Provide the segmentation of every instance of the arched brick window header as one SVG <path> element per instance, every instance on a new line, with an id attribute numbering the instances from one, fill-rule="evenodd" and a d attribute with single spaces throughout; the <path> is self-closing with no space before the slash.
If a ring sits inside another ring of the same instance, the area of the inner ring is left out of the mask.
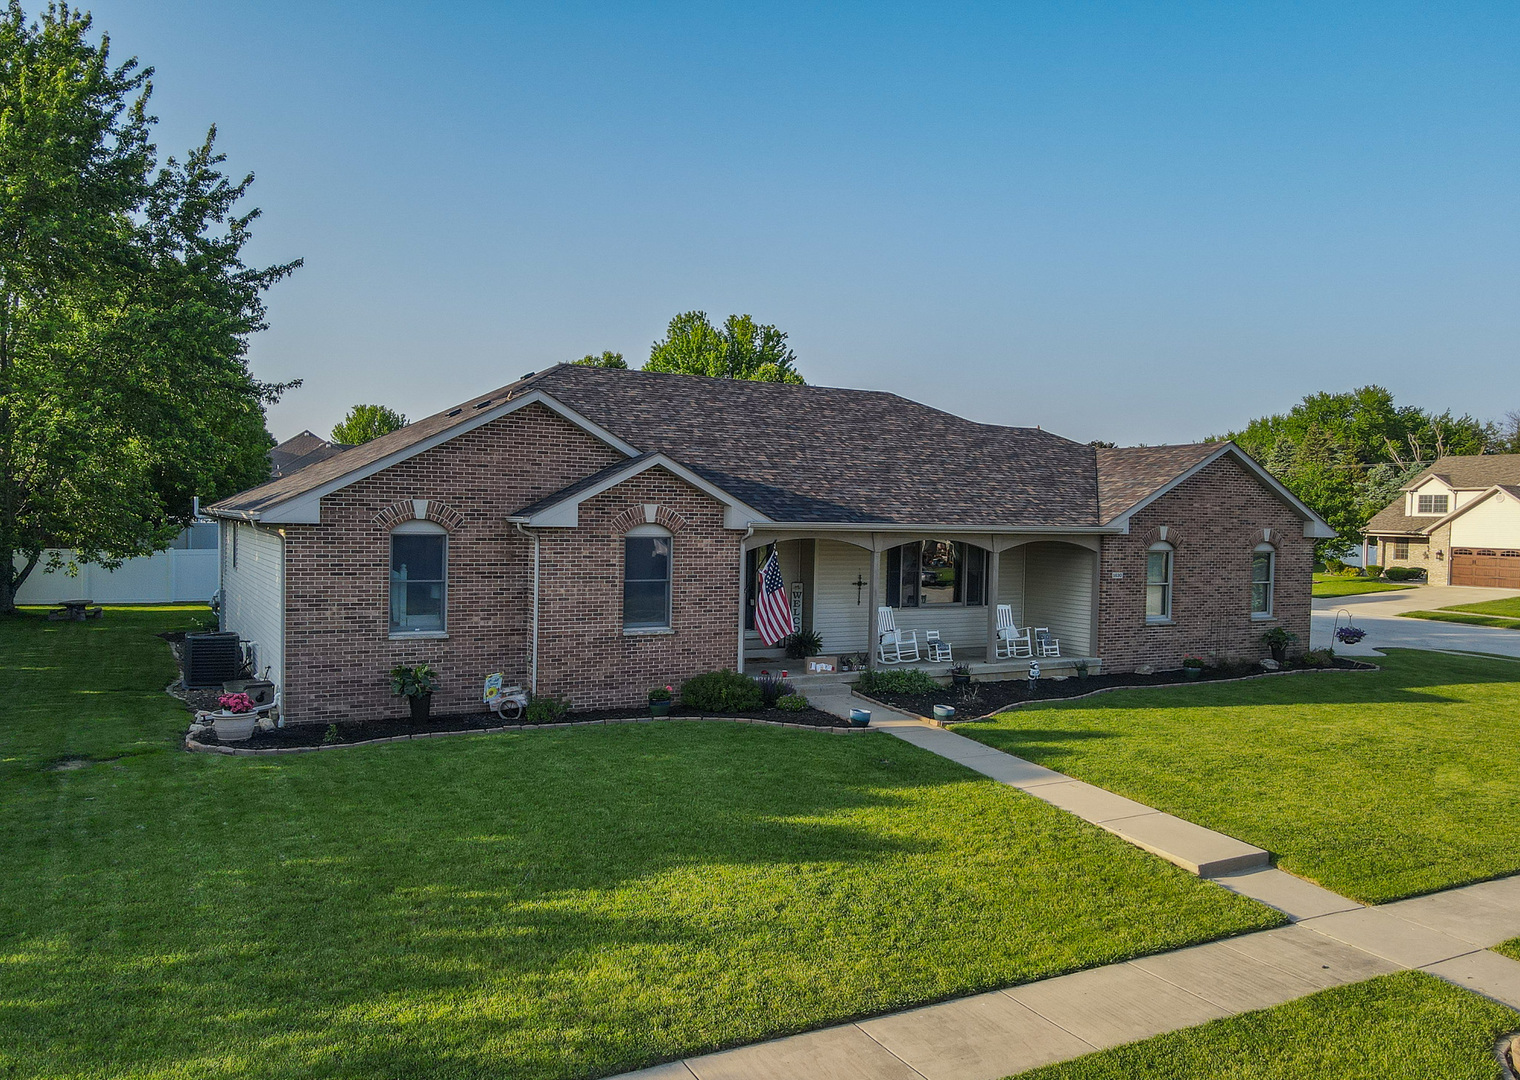
<path id="1" fill-rule="evenodd" d="M 657 524 L 674 534 L 681 532 L 686 525 L 686 520 L 682 515 L 666 507 L 655 504 L 638 504 L 626 508 L 615 516 L 611 522 L 611 531 L 614 536 L 621 536 L 638 525 Z"/>
<path id="2" fill-rule="evenodd" d="M 373 519 L 376 524 L 389 531 L 402 522 L 413 520 L 427 520 L 437 523 L 449 532 L 454 532 L 463 525 L 463 516 L 457 510 L 437 500 L 416 499 L 412 500 L 400 500 L 382 509 Z"/>
<path id="3" fill-rule="evenodd" d="M 1170 545 L 1175 549 L 1181 547 L 1183 540 L 1182 534 L 1176 527 L 1163 525 L 1150 528 L 1141 536 L 1142 546 L 1148 549 L 1158 543 L 1165 543 Z"/>
<path id="4" fill-rule="evenodd" d="M 1249 531 L 1246 536 L 1245 547 L 1253 550 L 1259 546 L 1264 544 L 1269 546 L 1275 551 L 1279 550 L 1281 538 L 1278 530 L 1267 528 L 1257 528 Z"/>

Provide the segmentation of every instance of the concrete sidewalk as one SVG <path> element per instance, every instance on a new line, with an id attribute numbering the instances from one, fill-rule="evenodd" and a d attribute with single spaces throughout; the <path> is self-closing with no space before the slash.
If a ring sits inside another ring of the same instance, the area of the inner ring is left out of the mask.
<path id="1" fill-rule="evenodd" d="M 1370 908 L 1269 866 L 1266 852 L 897 712 L 852 697 L 846 689 L 813 697 L 816 706 L 843 716 L 851 706 L 870 706 L 874 727 L 1069 811 L 1227 888 L 1285 912 L 1292 925 L 662 1065 L 624 1076 L 626 1080 L 994 1080 L 1025 1070 L 1400 970 L 1419 969 L 1520 1009 L 1520 964 L 1487 949 L 1520 933 L 1520 875 Z"/>

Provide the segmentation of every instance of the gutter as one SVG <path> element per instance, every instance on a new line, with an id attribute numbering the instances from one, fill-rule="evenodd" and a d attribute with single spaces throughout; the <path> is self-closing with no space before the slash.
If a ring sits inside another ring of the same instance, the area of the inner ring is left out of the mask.
<path id="1" fill-rule="evenodd" d="M 751 522 L 746 538 L 757 529 L 766 531 L 811 532 L 856 532 L 865 533 L 930 532 L 945 534 L 1123 534 L 1126 530 L 1123 525 L 1111 523 L 1104 525 L 1042 525 L 1038 526 L 984 525 L 947 525 L 939 523 L 917 523 L 903 524 L 887 522 L 838 523 L 766 521 Z"/>
<path id="2" fill-rule="evenodd" d="M 530 694 L 536 696 L 537 688 L 539 641 L 540 552 L 539 534 L 526 529 L 521 519 L 510 519 L 520 534 L 531 538 L 533 543 L 533 566 L 531 631 L 532 643 L 529 660 L 530 666 Z"/>

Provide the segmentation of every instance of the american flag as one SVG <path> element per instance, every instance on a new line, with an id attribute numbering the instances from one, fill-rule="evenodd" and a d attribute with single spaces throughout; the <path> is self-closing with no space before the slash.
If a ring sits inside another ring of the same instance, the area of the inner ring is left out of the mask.
<path id="1" fill-rule="evenodd" d="M 759 586 L 755 612 L 755 627 L 766 646 L 773 646 L 793 633 L 791 612 L 787 593 L 780 570 L 774 545 L 759 574 Z"/>

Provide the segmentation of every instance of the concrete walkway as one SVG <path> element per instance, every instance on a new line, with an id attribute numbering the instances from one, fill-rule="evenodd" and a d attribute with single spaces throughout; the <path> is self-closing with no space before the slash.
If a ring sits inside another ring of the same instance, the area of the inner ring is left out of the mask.
<path id="1" fill-rule="evenodd" d="M 1029 1069 L 1399 970 L 1420 969 L 1520 1009 L 1520 964 L 1487 949 L 1520 933 L 1520 875 L 1376 907 L 1365 906 L 1269 866 L 1269 853 L 902 714 L 852 697 L 843 689 L 814 696 L 817 707 L 845 716 L 852 705 L 872 708 L 872 726 L 1078 815 L 1217 884 L 1281 910 L 1292 922 L 1288 926 L 662 1065 L 624 1076 L 628 1080 L 995 1080 Z"/>

